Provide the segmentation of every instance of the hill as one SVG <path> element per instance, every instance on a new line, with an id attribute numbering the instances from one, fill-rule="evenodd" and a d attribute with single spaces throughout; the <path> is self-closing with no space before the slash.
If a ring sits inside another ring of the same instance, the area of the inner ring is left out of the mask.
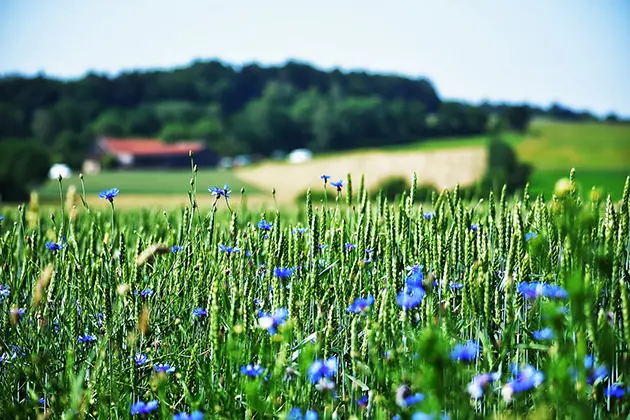
<path id="1" fill-rule="evenodd" d="M 564 122 L 538 120 L 531 123 L 527 137 L 516 144 L 516 150 L 520 159 L 531 164 L 534 168 L 531 180 L 532 192 L 549 194 L 558 178 L 567 177 L 571 168 L 576 168 L 578 183 L 584 192 L 590 191 L 591 187 L 596 186 L 616 199 L 621 198 L 625 179 L 630 173 L 630 124 L 616 123 L 600 123 Z"/>

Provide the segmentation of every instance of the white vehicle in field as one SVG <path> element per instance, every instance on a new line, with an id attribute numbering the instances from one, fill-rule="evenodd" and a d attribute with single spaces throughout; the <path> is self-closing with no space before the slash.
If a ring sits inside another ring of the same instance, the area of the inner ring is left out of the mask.
<path id="1" fill-rule="evenodd" d="M 312 153 L 310 150 L 302 148 L 303 149 L 298 149 L 294 150 L 289 153 L 288 160 L 290 163 L 297 164 L 306 162 L 311 160 L 312 158 Z"/>

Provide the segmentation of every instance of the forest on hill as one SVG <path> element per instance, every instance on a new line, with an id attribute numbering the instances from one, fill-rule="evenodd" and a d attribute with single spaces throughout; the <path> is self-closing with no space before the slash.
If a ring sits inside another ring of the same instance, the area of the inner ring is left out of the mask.
<path id="1" fill-rule="evenodd" d="M 239 67 L 213 60 L 198 61 L 181 68 L 146 71 L 131 71 L 112 76 L 90 73 L 77 80 L 62 80 L 42 75 L 31 77 L 8 75 L 0 78 L 0 141 L 15 140 L 35 145 L 53 156 L 53 160 L 78 168 L 99 134 L 121 137 L 158 137 L 167 141 L 204 140 L 210 148 L 224 156 L 247 153 L 268 156 L 277 150 L 286 151 L 305 146 L 317 152 L 416 142 L 422 139 L 481 134 L 491 129 L 524 130 L 532 116 L 545 116 L 567 120 L 594 120 L 595 116 L 558 105 L 545 109 L 525 104 L 514 105 L 485 103 L 478 106 L 441 99 L 435 86 L 427 79 L 361 72 L 325 71 L 305 63 L 290 61 L 280 66 L 247 65 Z"/>

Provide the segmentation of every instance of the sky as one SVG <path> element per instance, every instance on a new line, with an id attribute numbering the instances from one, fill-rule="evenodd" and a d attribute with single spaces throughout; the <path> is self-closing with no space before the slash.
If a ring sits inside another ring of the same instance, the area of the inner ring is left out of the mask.
<path id="1" fill-rule="evenodd" d="M 0 0 L 0 74 L 15 73 L 30 75 L 40 73 L 63 78 L 78 78 L 91 71 L 113 75 L 125 70 L 182 67 L 197 59 L 218 59 L 234 65 L 256 62 L 265 65 L 281 64 L 292 58 L 323 69 L 361 70 L 430 78 L 442 99 L 455 99 L 478 103 L 484 100 L 516 103 L 525 102 L 545 107 L 555 102 L 580 110 L 585 109 L 601 116 L 611 112 L 630 117 L 630 0 L 314 0 L 181 0 L 173 1 L 151 0 Z"/>

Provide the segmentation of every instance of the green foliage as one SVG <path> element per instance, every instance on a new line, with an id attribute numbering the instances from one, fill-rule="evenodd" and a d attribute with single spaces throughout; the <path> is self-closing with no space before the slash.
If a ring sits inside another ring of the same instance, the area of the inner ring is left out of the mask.
<path id="1" fill-rule="evenodd" d="M 517 106 L 508 108 L 505 113 L 505 118 L 510 128 L 516 131 L 521 132 L 525 132 L 532 117 L 531 109 L 524 105 L 520 105 L 522 106 Z"/>
<path id="2" fill-rule="evenodd" d="M 43 77 L 30 78 L 14 77 L 0 78 L 0 138 L 35 138 L 47 146 L 57 142 L 57 151 L 65 160 L 76 162 L 74 147 L 67 141 L 56 141 L 60 133 L 72 133 L 82 144 L 77 149 L 84 152 L 91 149 L 96 135 L 102 134 L 118 137 L 162 137 L 168 140 L 190 138 L 204 139 L 216 149 L 220 143 L 223 154 L 252 153 L 268 155 L 274 151 L 308 147 L 316 151 L 348 150 L 360 147 L 376 147 L 407 144 L 423 138 L 480 134 L 485 132 L 490 109 L 451 102 L 442 103 L 429 80 L 386 75 L 369 75 L 359 72 L 322 71 L 302 63 L 290 62 L 282 66 L 265 68 L 251 64 L 238 70 L 215 61 L 195 63 L 183 69 L 122 74 L 112 78 L 90 74 L 76 81 L 64 82 Z"/>
<path id="3" fill-rule="evenodd" d="M 120 110 L 114 109 L 103 113 L 91 124 L 91 130 L 100 135 L 104 135 L 118 137 L 122 136 L 124 133 L 124 125 L 123 114 Z"/>
<path id="4" fill-rule="evenodd" d="M 532 170 L 531 165 L 520 162 L 513 148 L 498 137 L 493 137 L 488 145 L 486 172 L 481 183 L 484 189 L 483 194 L 491 190 L 496 191 L 500 191 L 501 186 L 505 185 L 509 194 L 525 187 Z"/>
<path id="5" fill-rule="evenodd" d="M 31 78 L 15 77 L 0 78 L 0 138 L 34 138 L 46 145 L 57 144 L 55 152 L 74 166 L 79 159 L 75 156 L 92 148 L 96 135 L 102 134 L 119 137 L 161 137 L 168 140 L 193 138 L 205 140 L 216 151 L 224 155 L 251 153 L 267 155 L 276 150 L 289 150 L 304 147 L 320 152 L 370 147 L 403 146 L 428 138 L 478 135 L 502 125 L 506 129 L 524 131 L 531 116 L 548 116 L 573 121 L 594 120 L 591 115 L 574 112 L 557 104 L 547 110 L 529 106 L 489 105 L 476 106 L 450 101 L 442 102 L 429 80 L 359 72 L 321 71 L 305 63 L 289 62 L 279 67 L 263 67 L 253 64 L 237 69 L 217 61 L 198 61 L 187 67 L 171 70 L 126 73 L 112 78 L 94 74 L 70 82 L 40 77 Z M 73 142 L 57 140 L 61 133 L 71 133 L 81 144 L 77 147 Z"/>
<path id="6" fill-rule="evenodd" d="M 0 141 L 0 197 L 2 201 L 16 201 L 28 198 L 31 189 L 36 187 L 43 182 L 46 178 L 51 165 L 49 154 L 43 147 L 33 142 L 14 140 L 16 141 Z"/>
<path id="7" fill-rule="evenodd" d="M 115 156 L 111 154 L 108 153 L 103 155 L 100 162 L 101 168 L 101 170 L 110 170 L 116 168 L 117 164 L 117 161 Z"/>
<path id="8" fill-rule="evenodd" d="M 184 124 L 178 123 L 172 123 L 163 127 L 159 136 L 159 137 L 167 142 L 174 142 L 179 141 L 186 140 L 190 139 L 190 128 Z"/>
<path id="9" fill-rule="evenodd" d="M 393 202 L 397 198 L 405 192 L 409 191 L 410 187 L 410 183 L 408 179 L 404 177 L 398 176 L 396 177 L 392 177 L 385 179 L 378 184 L 373 190 L 371 194 L 371 198 L 375 199 L 381 194 L 389 200 L 389 202 Z M 422 198 L 424 191 L 420 190 L 418 196 Z"/>

